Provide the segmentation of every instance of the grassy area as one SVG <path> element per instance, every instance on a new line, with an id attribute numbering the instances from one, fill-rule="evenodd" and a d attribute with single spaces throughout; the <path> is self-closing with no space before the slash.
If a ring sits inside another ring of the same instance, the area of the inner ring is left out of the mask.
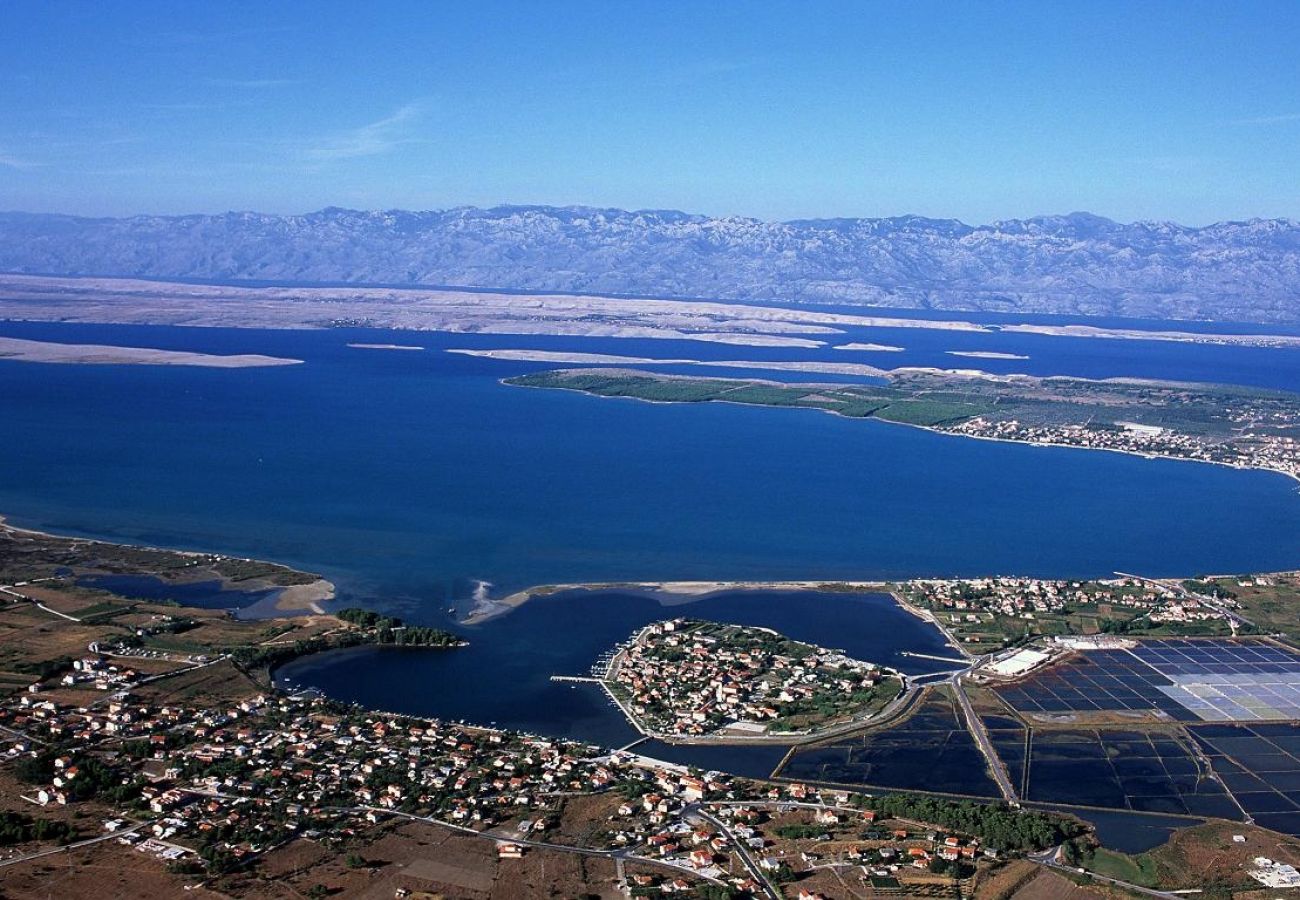
<path id="1" fill-rule="evenodd" d="M 1219 596 L 1238 605 L 1241 614 L 1255 623 L 1261 633 L 1280 633 L 1300 642 L 1300 573 L 1289 572 L 1257 576 L 1238 576 L 1191 580 L 1186 583 L 1191 589 L 1206 592 L 1206 587 L 1212 587 Z"/>
<path id="2" fill-rule="evenodd" d="M 530 374 L 507 379 L 507 383 L 522 386 L 572 389 L 606 397 L 630 397 L 661 402 L 696 402 L 719 401 L 769 406 L 820 409 L 855 418 L 874 417 L 898 423 L 927 426 L 959 421 L 990 411 L 989 403 L 969 399 L 960 394 L 918 396 L 886 386 L 856 385 L 844 387 L 803 384 L 780 384 L 757 381 L 687 377 L 622 372 L 561 371 Z"/>
<path id="3" fill-rule="evenodd" d="M 1133 856 L 1112 851 L 1098 847 L 1083 863 L 1084 867 L 1094 873 L 1147 887 L 1155 887 L 1161 883 L 1160 867 L 1156 860 L 1148 854 Z"/>

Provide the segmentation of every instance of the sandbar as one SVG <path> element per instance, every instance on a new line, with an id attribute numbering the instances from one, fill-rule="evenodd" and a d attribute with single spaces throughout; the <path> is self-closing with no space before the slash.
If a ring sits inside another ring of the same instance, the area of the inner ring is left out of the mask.
<path id="1" fill-rule="evenodd" d="M 905 348 L 892 345 L 873 343 L 851 342 L 842 345 L 834 346 L 834 350 L 869 352 L 902 352 Z"/>
<path id="2" fill-rule="evenodd" d="M 972 358 L 996 360 L 1029 360 L 1029 356 L 1011 353 L 991 351 L 945 351 L 949 355 Z"/>
<path id="3" fill-rule="evenodd" d="M 61 364 L 115 364 L 236 368 L 279 366 L 301 364 L 303 360 L 253 354 L 223 355 L 145 348 L 82 344 L 71 344 L 0 337 L 0 359 L 25 362 Z"/>

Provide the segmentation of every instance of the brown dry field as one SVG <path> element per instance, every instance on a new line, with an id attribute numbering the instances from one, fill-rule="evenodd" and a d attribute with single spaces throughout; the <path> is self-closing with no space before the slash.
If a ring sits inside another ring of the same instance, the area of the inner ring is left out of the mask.
<path id="1" fill-rule="evenodd" d="M 1116 900 L 1134 896 L 1126 892 L 1121 892 L 1115 889 L 1092 885 L 1086 887 L 1077 885 L 1058 873 L 1041 869 L 1037 876 L 1011 894 L 1008 900 Z"/>
<path id="2" fill-rule="evenodd" d="M 330 897 L 364 900 L 390 900 L 398 887 L 455 900 L 523 900 L 527 898 L 573 898 L 591 894 L 612 899 L 621 897 L 616 888 L 614 863 L 557 851 L 529 850 L 522 860 L 498 860 L 494 840 L 461 835 L 444 828 L 415 822 L 380 826 L 360 835 L 336 853 L 303 839 L 266 855 L 256 873 L 224 879 L 214 887 L 226 895 L 259 900 L 284 900 L 301 897 L 317 883 L 332 891 Z M 366 865 L 350 869 L 343 861 L 352 852 L 364 858 Z"/>
<path id="3" fill-rule="evenodd" d="M 8 900 L 154 900 L 158 898 L 186 897 L 198 900 L 217 900 L 221 895 L 200 888 L 187 891 L 185 887 L 190 880 L 168 873 L 163 862 L 110 840 L 92 846 L 61 853 L 0 869 L 0 896 Z"/>
<path id="4" fill-rule="evenodd" d="M 1246 887 L 1256 884 L 1245 875 L 1246 866 L 1256 857 L 1263 856 L 1300 867 L 1300 842 L 1257 827 L 1238 823 L 1215 822 L 1177 832 L 1168 843 L 1150 853 L 1175 888 Z M 1243 835 L 1247 840 L 1243 843 L 1233 843 L 1233 835 Z"/>
<path id="5" fill-rule="evenodd" d="M 69 823 L 78 829 L 80 840 L 98 836 L 103 820 L 113 817 L 109 810 L 92 802 L 79 803 L 67 806 L 55 804 L 41 807 L 22 799 L 22 795 L 33 796 L 39 787 L 20 782 L 14 775 L 11 766 L 0 767 L 0 810 L 15 811 L 34 818 L 41 818 Z M 31 852 L 39 846 L 30 843 L 20 846 L 23 853 Z M 0 853 L 11 853 L 15 848 L 0 848 Z M 0 870 L 0 883 L 4 883 L 6 870 Z"/>
<path id="6" fill-rule="evenodd" d="M 1020 889 L 1036 878 L 1041 870 L 1039 866 L 1026 860 L 1014 860 L 992 869 L 982 870 L 975 880 L 973 894 L 974 900 L 1008 900 Z"/>
<path id="7" fill-rule="evenodd" d="M 146 703 L 158 705 L 181 704 L 202 707 L 220 706 L 265 693 L 266 688 L 240 671 L 227 659 L 216 664 L 134 688 L 131 694 Z"/>
<path id="8" fill-rule="evenodd" d="M 591 845 L 594 834 L 611 828 L 610 817 L 616 817 L 617 809 L 625 801 L 621 795 L 603 794 L 571 797 L 565 800 L 557 828 L 547 832 L 547 839 L 554 842 L 581 845 Z"/>

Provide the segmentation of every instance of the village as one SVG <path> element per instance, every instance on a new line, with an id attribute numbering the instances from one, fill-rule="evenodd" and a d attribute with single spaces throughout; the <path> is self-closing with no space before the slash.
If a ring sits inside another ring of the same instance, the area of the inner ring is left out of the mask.
<path id="1" fill-rule="evenodd" d="M 641 732 L 661 737 L 755 736 L 773 733 L 806 735 L 850 719 L 865 720 L 883 709 L 902 689 L 901 677 L 877 665 L 849 658 L 843 654 L 788 639 L 768 629 L 680 619 L 653 623 L 640 630 L 613 659 L 603 683 Z"/>
<path id="2" fill-rule="evenodd" d="M 1248 438 L 1229 440 L 1210 438 L 1153 425 L 1123 422 L 1114 425 L 1026 423 L 1014 419 L 1000 420 L 979 416 L 950 425 L 940 426 L 941 430 L 972 437 L 1046 445 L 1067 446 L 1200 461 L 1244 468 L 1267 469 L 1300 479 L 1300 442 L 1293 437 L 1252 432 Z M 1291 417 L 1278 413 L 1271 414 L 1261 423 L 1258 416 L 1239 411 L 1228 418 L 1241 430 L 1260 427 L 1288 428 L 1293 425 Z"/>
<path id="3" fill-rule="evenodd" d="M 1225 598 L 1206 598 L 1176 586 L 1128 576 L 1104 580 L 1056 580 L 1014 576 L 991 576 L 966 579 L 917 579 L 900 584 L 895 591 L 902 601 L 929 614 L 956 642 L 972 653 L 995 651 L 1029 637 L 1106 633 L 1140 633 L 1134 623 L 1141 619 L 1146 630 L 1162 629 L 1184 633 L 1228 633 L 1233 601 Z"/>
<path id="4" fill-rule="evenodd" d="M 885 885 L 909 878 L 946 886 L 973 875 L 977 862 L 999 859 L 998 850 L 973 837 L 883 815 L 865 807 L 870 798 L 793 783 L 775 785 L 707 773 L 579 744 L 340 707 L 316 696 L 258 695 L 214 709 L 151 705 L 121 688 L 103 702 L 78 706 L 57 702 L 29 689 L 0 709 L 1 747 L 36 817 L 76 808 L 80 839 L 110 840 L 156 859 L 176 873 L 213 878 L 255 865 L 260 857 L 299 840 L 343 848 L 370 827 L 397 818 L 432 823 L 494 841 L 500 860 L 520 859 L 537 849 L 571 849 L 571 802 L 597 802 L 579 813 L 599 820 L 579 849 L 641 866 L 625 878 L 628 895 L 693 894 L 702 884 L 723 887 L 734 896 L 819 898 L 819 875 Z M 103 663 L 87 656 L 75 670 L 95 672 Z M 27 847 L 0 856 L 18 860 Z"/>

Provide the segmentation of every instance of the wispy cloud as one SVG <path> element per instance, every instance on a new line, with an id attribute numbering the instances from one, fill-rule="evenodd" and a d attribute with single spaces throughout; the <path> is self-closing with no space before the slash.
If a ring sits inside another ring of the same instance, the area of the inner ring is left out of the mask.
<path id="1" fill-rule="evenodd" d="M 269 78 L 263 79 L 208 78 L 205 82 L 212 86 L 245 90 L 260 90 L 293 85 L 302 83 L 295 79 Z"/>
<path id="2" fill-rule="evenodd" d="M 32 160 L 10 154 L 0 148 L 0 168 L 5 168 L 23 171 L 38 168 L 45 164 L 37 162 Z"/>
<path id="3" fill-rule="evenodd" d="M 1286 113 L 1279 114 L 1245 118 L 1235 120 L 1235 124 L 1242 125 L 1271 125 L 1295 122 L 1300 122 L 1300 113 Z"/>
<path id="4" fill-rule="evenodd" d="M 404 105 L 390 115 L 362 126 L 322 137 L 307 148 L 306 154 L 309 160 L 318 164 L 385 154 L 402 145 L 423 142 L 411 135 L 411 127 L 420 121 L 426 113 L 427 101 L 417 100 Z"/>

